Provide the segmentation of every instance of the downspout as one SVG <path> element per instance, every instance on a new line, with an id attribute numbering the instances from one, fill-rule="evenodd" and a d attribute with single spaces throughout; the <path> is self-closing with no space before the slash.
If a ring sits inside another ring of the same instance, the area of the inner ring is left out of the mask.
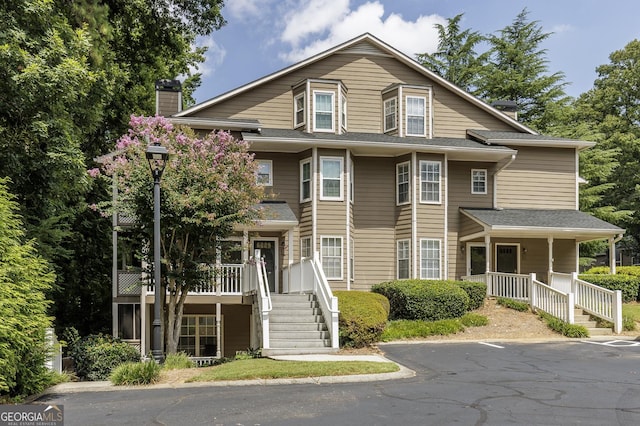
<path id="1" fill-rule="evenodd" d="M 417 235 L 417 205 L 416 201 L 417 199 L 416 195 L 417 187 L 416 183 L 417 177 L 417 153 L 414 151 L 411 158 L 412 165 L 411 165 L 413 174 L 412 174 L 411 199 L 411 233 L 413 257 L 413 273 L 412 275 L 414 279 L 418 279 L 418 258 Z"/>
<path id="2" fill-rule="evenodd" d="M 317 147 L 312 147 L 312 176 L 313 176 L 311 188 L 312 192 L 312 253 L 316 253 L 317 249 L 317 241 L 316 243 L 317 235 L 317 199 L 319 195 L 316 192 L 316 183 L 318 178 L 317 171 Z"/>
<path id="3" fill-rule="evenodd" d="M 444 159 L 444 172 L 445 176 L 444 181 L 444 233 L 443 238 L 444 266 L 444 270 L 443 279 L 449 279 L 449 268 L 448 255 L 449 251 L 448 242 L 448 180 L 448 156 L 449 155 L 445 154 Z"/>
<path id="4" fill-rule="evenodd" d="M 346 252 L 347 290 L 351 290 L 351 264 L 350 260 L 351 246 L 351 225 L 350 221 L 351 197 L 351 157 L 350 150 L 346 149 L 346 168 L 347 174 L 346 179 L 346 196 L 345 200 L 346 208 L 346 230 L 345 228 L 346 236 Z"/>
<path id="5" fill-rule="evenodd" d="M 503 165 L 494 171 L 493 178 L 493 209 L 498 208 L 497 195 L 497 178 L 498 174 L 506 168 L 515 160 L 516 156 L 516 154 L 512 154 L 510 159 Z"/>

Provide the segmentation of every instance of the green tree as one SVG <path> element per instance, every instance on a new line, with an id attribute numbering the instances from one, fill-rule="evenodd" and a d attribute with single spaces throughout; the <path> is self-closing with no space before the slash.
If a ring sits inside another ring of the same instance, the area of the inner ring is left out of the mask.
<path id="1" fill-rule="evenodd" d="M 54 281 L 54 276 L 47 262 L 37 254 L 33 240 L 25 241 L 25 234 L 20 217 L 17 213 L 18 205 L 7 189 L 9 183 L 7 179 L 0 179 L 0 319 L 0 395 L 23 396 L 38 392 L 47 384 L 48 376 L 44 364 L 47 354 L 45 346 L 45 329 L 50 326 L 51 320 L 46 313 L 48 302 L 44 295 Z"/>
<path id="2" fill-rule="evenodd" d="M 490 35 L 487 39 L 490 45 L 488 63 L 483 69 L 479 81 L 477 94 L 489 103 L 502 100 L 514 101 L 517 103 L 519 120 L 539 131 L 543 132 L 556 121 L 569 100 L 564 91 L 566 84 L 563 72 L 549 73 L 545 50 L 539 46 L 552 34 L 544 32 L 538 21 L 528 21 L 528 12 L 525 7 L 517 16 L 511 24 L 498 31 L 498 35 Z"/>
<path id="3" fill-rule="evenodd" d="M 117 202 L 104 205 L 135 218 L 141 242 L 152 241 L 153 217 L 153 202 L 152 179 L 145 153 L 148 143 L 157 143 L 166 147 L 172 155 L 162 176 L 161 217 L 162 277 L 161 294 L 169 300 L 163 301 L 166 350 L 169 354 L 176 352 L 180 334 L 182 314 L 187 292 L 204 279 L 202 264 L 214 264 L 216 248 L 224 237 L 231 233 L 234 225 L 248 222 L 258 217 L 256 207 L 262 195 L 262 188 L 256 184 L 256 165 L 246 143 L 235 139 L 225 132 L 213 132 L 202 138 L 197 137 L 190 129 L 173 127 L 164 117 L 131 117 L 131 130 L 118 141 L 115 154 L 104 162 L 101 170 L 116 183 L 118 190 Z M 152 265 L 151 253 L 146 253 L 146 260 Z"/>
<path id="4" fill-rule="evenodd" d="M 438 50 L 432 54 L 424 53 L 416 55 L 417 61 L 452 83 L 469 92 L 473 92 L 477 86 L 477 80 L 481 68 L 487 60 L 487 54 L 477 54 L 474 48 L 484 39 L 478 32 L 468 29 L 461 31 L 460 22 L 464 14 L 460 14 L 446 20 L 448 25 L 436 24 L 439 37 Z"/>

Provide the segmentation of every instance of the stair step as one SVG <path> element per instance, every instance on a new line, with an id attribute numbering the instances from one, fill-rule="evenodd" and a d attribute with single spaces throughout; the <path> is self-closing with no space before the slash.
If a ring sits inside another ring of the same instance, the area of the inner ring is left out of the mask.
<path id="1" fill-rule="evenodd" d="M 292 355 L 315 354 L 332 354 L 336 353 L 339 349 L 328 347 L 322 348 L 276 348 L 262 349 L 262 355 L 265 356 Z"/>
<path id="2" fill-rule="evenodd" d="M 330 338 L 328 331 L 292 331 L 288 330 L 284 331 L 276 331 L 270 330 L 270 341 L 279 340 L 294 340 L 298 341 L 307 340 L 315 340 L 319 339 L 324 340 Z"/>
<path id="3" fill-rule="evenodd" d="M 593 328 L 587 327 L 590 336 L 600 336 L 611 335 L 613 334 L 613 330 L 609 328 Z"/>
<path id="4" fill-rule="evenodd" d="M 287 323 L 277 322 L 270 321 L 270 332 L 279 331 L 327 331 L 327 327 L 324 323 L 312 322 L 291 322 Z"/>
<path id="5" fill-rule="evenodd" d="M 270 315 L 279 316 L 279 315 L 294 316 L 321 316 L 321 310 L 313 308 L 301 309 L 273 309 L 273 307 Z"/>
<path id="6" fill-rule="evenodd" d="M 313 295 L 309 294 L 272 294 L 271 297 L 272 303 L 287 302 L 306 302 L 313 301 Z"/>
<path id="7" fill-rule="evenodd" d="M 270 339 L 270 348 L 303 348 L 305 349 L 331 347 L 331 343 L 328 338 L 323 340 L 317 339 L 311 340 L 275 339 Z"/>
<path id="8" fill-rule="evenodd" d="M 313 301 L 306 301 L 300 302 L 286 301 L 278 302 L 272 301 L 272 307 L 275 309 L 311 309 L 318 308 L 317 302 Z"/>

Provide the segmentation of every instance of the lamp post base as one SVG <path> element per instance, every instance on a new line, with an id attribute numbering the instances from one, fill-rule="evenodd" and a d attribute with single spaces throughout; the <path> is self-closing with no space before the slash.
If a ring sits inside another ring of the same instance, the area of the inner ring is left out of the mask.
<path id="1" fill-rule="evenodd" d="M 161 350 L 152 350 L 152 356 L 155 362 L 159 364 L 161 364 L 164 362 L 164 358 L 163 353 Z"/>

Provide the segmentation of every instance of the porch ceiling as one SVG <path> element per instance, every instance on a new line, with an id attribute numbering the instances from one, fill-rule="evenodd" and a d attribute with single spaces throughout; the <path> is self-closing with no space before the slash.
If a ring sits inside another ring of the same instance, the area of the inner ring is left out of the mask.
<path id="1" fill-rule="evenodd" d="M 460 208 L 460 212 L 485 228 L 483 234 L 488 234 L 494 237 L 511 237 L 543 238 L 552 237 L 562 239 L 574 239 L 579 242 L 615 237 L 623 234 L 625 230 L 586 213 L 576 210 L 534 209 L 492 209 Z M 462 236 L 460 240 L 464 241 L 479 236 L 477 232 L 472 236 Z"/>

